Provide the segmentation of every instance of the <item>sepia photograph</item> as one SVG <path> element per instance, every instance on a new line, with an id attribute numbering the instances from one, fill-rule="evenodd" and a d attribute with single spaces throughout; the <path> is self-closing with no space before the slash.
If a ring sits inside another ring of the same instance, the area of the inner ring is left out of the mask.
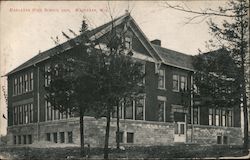
<path id="1" fill-rule="evenodd" d="M 141 1 L 132 0 L 110 1 L 0 1 L 0 73 L 1 77 L 0 106 L 0 159 L 16 160 L 21 159 L 139 159 L 250 159 L 250 77 L 249 24 L 249 0 L 191 0 Z"/>

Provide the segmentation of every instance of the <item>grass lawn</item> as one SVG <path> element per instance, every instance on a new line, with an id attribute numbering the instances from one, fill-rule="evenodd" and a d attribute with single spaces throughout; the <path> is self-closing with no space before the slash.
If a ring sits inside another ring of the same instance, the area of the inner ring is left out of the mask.
<path id="1" fill-rule="evenodd" d="M 153 159 L 157 158 L 162 159 L 185 158 L 195 158 L 214 157 L 237 156 L 243 156 L 248 153 L 243 153 L 241 146 L 211 146 L 189 145 L 176 145 L 174 146 L 162 146 L 140 147 L 128 147 L 124 150 L 120 150 L 112 149 L 110 151 L 110 158 L 113 159 L 121 158 L 130 159 Z M 75 159 L 80 159 L 80 147 L 51 148 L 42 148 L 20 147 L 0 147 L 0 158 L 15 159 Z M 90 158 L 92 159 L 103 158 L 103 148 L 91 148 L 90 153 Z"/>

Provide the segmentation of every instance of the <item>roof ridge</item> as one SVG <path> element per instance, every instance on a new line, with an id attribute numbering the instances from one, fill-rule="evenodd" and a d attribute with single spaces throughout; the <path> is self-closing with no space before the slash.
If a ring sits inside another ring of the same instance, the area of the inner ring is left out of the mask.
<path id="1" fill-rule="evenodd" d="M 159 48 L 171 51 L 176 52 L 176 53 L 188 56 L 192 56 L 191 57 L 193 56 L 182 52 L 181 52 L 171 49 L 164 47 L 151 43 L 154 47 L 159 47 Z"/>

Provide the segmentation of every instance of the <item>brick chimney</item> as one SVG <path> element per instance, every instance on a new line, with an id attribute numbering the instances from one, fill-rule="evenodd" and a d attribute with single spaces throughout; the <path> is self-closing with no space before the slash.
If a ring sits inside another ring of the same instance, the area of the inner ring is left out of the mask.
<path id="1" fill-rule="evenodd" d="M 156 45 L 161 46 L 161 40 L 157 39 L 153 40 L 152 39 L 151 43 Z"/>

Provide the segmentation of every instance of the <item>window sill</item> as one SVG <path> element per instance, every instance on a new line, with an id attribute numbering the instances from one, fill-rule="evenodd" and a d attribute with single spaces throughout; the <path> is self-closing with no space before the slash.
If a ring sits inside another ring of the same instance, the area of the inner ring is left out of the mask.
<path id="1" fill-rule="evenodd" d="M 174 92 L 181 92 L 178 90 L 171 90 Z"/>
<path id="2" fill-rule="evenodd" d="M 12 95 L 12 97 L 22 96 L 23 95 L 33 92 L 33 90 L 29 91 L 28 91 L 21 94 Z"/>
<path id="3" fill-rule="evenodd" d="M 156 89 L 163 90 L 168 90 L 165 88 L 158 88 Z"/>

